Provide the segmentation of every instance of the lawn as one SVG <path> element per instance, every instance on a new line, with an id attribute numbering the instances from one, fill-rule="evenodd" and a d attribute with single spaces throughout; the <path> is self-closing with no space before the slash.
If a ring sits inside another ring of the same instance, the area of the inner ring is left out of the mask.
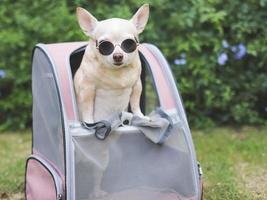
<path id="1" fill-rule="evenodd" d="M 204 200 L 250 200 L 255 199 L 262 200 L 267 199 L 267 127 L 263 128 L 253 128 L 245 127 L 240 129 L 228 128 L 220 128 L 198 131 L 199 130 L 192 131 L 198 159 L 201 163 L 204 174 Z M 0 199 L 8 199 L 16 200 L 23 199 L 24 176 L 25 160 L 30 151 L 31 145 L 31 138 L 30 131 L 26 131 L 22 133 L 14 133 L 8 132 L 4 133 L 0 133 L 0 195 Z"/>
<path id="2" fill-rule="evenodd" d="M 267 127 L 259 129 L 246 127 L 241 129 L 225 128 L 220 128 L 203 131 L 192 131 L 198 159 L 201 163 L 204 174 L 204 199 L 217 200 L 250 200 L 255 199 L 262 200 L 267 199 Z"/>
<path id="3" fill-rule="evenodd" d="M 25 131 L 21 132 L 12 133 L 12 132 L 0 133 L 0 192 L 0 199 L 7 199 L 14 200 L 23 199 L 23 195 L 21 194 L 22 190 L 23 192 L 24 184 L 25 162 L 26 158 L 30 153 L 31 149 L 31 136 L 30 131 Z"/>

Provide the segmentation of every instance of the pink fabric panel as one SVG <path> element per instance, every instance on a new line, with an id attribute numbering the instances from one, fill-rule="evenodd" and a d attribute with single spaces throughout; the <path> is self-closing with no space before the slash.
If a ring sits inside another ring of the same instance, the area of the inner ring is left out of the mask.
<path id="1" fill-rule="evenodd" d="M 58 73 L 61 88 L 60 89 L 62 93 L 64 106 L 65 107 L 68 120 L 77 120 L 76 117 L 74 110 L 75 110 L 73 106 L 74 104 L 71 94 L 71 89 L 69 88 L 73 87 L 70 83 L 68 74 L 68 70 L 67 67 L 69 67 L 69 57 L 72 52 L 82 46 L 87 44 L 89 42 L 75 42 L 71 43 L 59 43 L 46 45 L 46 49 L 49 53 L 49 55 L 53 60 L 57 68 L 56 69 Z"/>
<path id="2" fill-rule="evenodd" d="M 28 162 L 26 178 L 26 194 L 27 200 L 55 200 L 56 198 L 56 193 L 55 184 L 53 179 L 51 175 L 38 161 L 31 159 Z"/>
<path id="3" fill-rule="evenodd" d="M 37 156 L 43 159 L 50 164 L 59 175 L 61 179 L 63 184 L 62 185 L 63 188 L 65 188 L 65 177 L 61 171 L 58 167 L 59 166 L 57 166 L 51 161 L 47 159 L 47 158 L 34 148 L 33 147 L 32 153 L 33 151 L 33 155 Z"/>
<path id="4" fill-rule="evenodd" d="M 151 67 L 151 70 L 155 79 L 156 84 L 159 94 L 160 102 L 162 102 L 164 104 L 162 105 L 164 109 L 170 109 L 175 108 L 175 102 L 173 96 L 166 79 L 169 77 L 164 77 L 160 64 L 154 56 L 147 48 L 142 45 L 139 45 L 139 49 L 149 63 Z"/>

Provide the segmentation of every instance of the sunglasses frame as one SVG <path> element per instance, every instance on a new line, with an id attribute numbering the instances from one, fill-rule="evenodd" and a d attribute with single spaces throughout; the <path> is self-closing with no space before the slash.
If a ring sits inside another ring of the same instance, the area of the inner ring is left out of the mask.
<path id="1" fill-rule="evenodd" d="M 136 44 L 136 49 L 139 45 L 139 42 L 135 36 L 134 39 L 130 38 L 126 39 L 121 42 L 121 44 L 114 44 L 111 42 L 107 40 L 103 40 L 98 43 L 98 40 L 95 40 L 96 44 L 96 50 L 97 48 L 99 52 L 103 55 L 108 56 L 106 55 L 111 55 L 114 50 L 116 47 L 117 46 L 118 46 L 126 53 L 130 53 L 132 52 L 127 52 L 123 49 L 121 47 L 122 43 L 127 40 L 129 39 L 134 41 Z M 99 50 L 99 45 L 100 45 L 104 42 L 110 42 L 113 46 L 113 51 L 109 54 L 102 54 Z M 136 50 L 135 48 L 134 52 Z"/>

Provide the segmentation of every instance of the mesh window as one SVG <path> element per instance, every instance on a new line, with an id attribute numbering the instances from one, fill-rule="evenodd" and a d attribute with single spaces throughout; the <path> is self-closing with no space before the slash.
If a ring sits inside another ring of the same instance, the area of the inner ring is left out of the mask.
<path id="1" fill-rule="evenodd" d="M 75 177 L 76 199 L 83 200 L 91 200 L 95 199 L 104 200 L 108 200 L 112 199 L 121 200 L 129 199 L 136 200 L 160 200 L 164 199 L 181 200 L 191 198 L 194 194 L 194 187 L 192 183 L 192 174 L 188 169 L 191 164 L 190 155 L 186 152 L 174 147 L 172 141 L 177 139 L 177 133 L 180 131 L 178 126 L 173 129 L 174 133 L 169 139 L 166 144 L 162 145 L 155 144 L 146 138 L 137 130 L 127 128 L 122 128 L 111 134 L 105 141 L 97 140 L 93 134 L 73 137 L 75 149 Z"/>
<path id="2" fill-rule="evenodd" d="M 157 92 L 155 86 L 152 74 L 151 73 L 149 66 L 143 61 L 142 64 L 142 71 L 141 75 L 142 87 L 142 93 L 140 101 L 140 105 L 142 112 L 146 115 L 147 115 L 153 111 L 157 107 L 159 107 L 159 101 Z M 144 58 L 141 56 L 140 54 L 140 58 Z"/>
<path id="3" fill-rule="evenodd" d="M 62 119 L 60 106 L 60 102 L 54 75 L 53 75 L 51 63 L 49 62 L 48 58 L 40 48 L 35 48 L 33 59 L 32 80 L 33 106 L 33 148 L 39 152 L 56 165 L 57 165 L 62 172 L 64 172 L 64 165 L 63 142 L 63 138 Z"/>

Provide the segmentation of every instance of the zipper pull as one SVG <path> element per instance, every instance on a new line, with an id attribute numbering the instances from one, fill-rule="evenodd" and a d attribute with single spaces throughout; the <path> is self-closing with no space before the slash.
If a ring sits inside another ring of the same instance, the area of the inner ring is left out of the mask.
<path id="1" fill-rule="evenodd" d="M 63 195 L 62 194 L 58 194 L 57 199 L 58 200 L 63 200 Z"/>

